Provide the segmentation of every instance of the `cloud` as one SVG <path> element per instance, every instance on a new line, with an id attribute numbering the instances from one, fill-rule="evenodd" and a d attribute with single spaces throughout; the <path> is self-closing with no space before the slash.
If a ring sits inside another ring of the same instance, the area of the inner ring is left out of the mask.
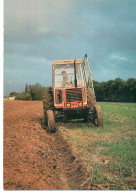
<path id="1" fill-rule="evenodd" d="M 30 84 L 34 84 L 38 82 L 44 86 L 47 86 L 52 85 L 52 62 L 45 58 L 28 57 L 24 56 L 14 55 L 5 55 L 4 75 L 4 84 L 5 94 L 6 94 L 10 93 L 10 91 L 17 91 L 21 92 L 22 89 L 23 91 L 26 83 Z"/>
<path id="2" fill-rule="evenodd" d="M 31 40 L 43 38 L 48 39 L 49 37 L 53 37 L 58 36 L 67 37 L 71 36 L 74 31 L 78 28 L 78 24 L 76 16 L 75 18 L 76 8 L 74 1 L 70 0 L 69 1 L 65 0 L 58 0 L 52 1 L 48 0 L 42 1 L 44 0 L 38 0 L 38 2 L 34 0 L 20 0 L 22 1 L 13 0 L 11 5 L 10 0 L 8 0 L 4 2 L 6 12 L 5 13 L 5 40 L 13 42 L 14 41 L 31 41 Z M 43 36 L 44 33 L 44 38 Z"/>
<path id="3" fill-rule="evenodd" d="M 135 56 L 136 50 L 136 28 L 135 23 L 136 17 L 135 13 L 136 9 L 135 5 L 135 1 L 124 0 L 126 1 L 96 0 L 98 1 L 90 0 L 67 0 L 53 0 L 55 1 L 47 0 L 39 0 L 38 2 L 35 0 L 19 0 L 21 1 L 12 0 L 12 5 L 10 0 L 6 0 L 4 3 L 5 11 L 5 21 L 4 19 L 5 26 L 5 53 L 17 53 L 20 55 L 45 57 L 52 60 L 67 57 L 67 58 L 71 57 L 71 49 L 79 59 L 81 55 L 84 55 L 84 51 L 91 54 L 91 58 L 97 61 L 105 56 L 118 51 L 132 51 Z M 99 57 L 96 56 L 96 52 Z"/>
<path id="4" fill-rule="evenodd" d="M 4 50 L 5 60 L 4 64 L 5 68 L 5 74 L 6 82 L 12 79 L 12 86 L 15 86 L 15 80 L 18 88 L 26 82 L 33 82 L 38 81 L 44 84 L 45 83 L 50 84 L 52 79 L 51 76 L 51 69 L 49 68 L 54 60 L 72 59 L 79 58 L 83 59 L 85 52 L 88 56 L 94 80 L 104 80 L 111 77 L 113 78 L 121 76 L 124 79 L 133 76 L 135 72 L 136 52 L 136 27 L 135 23 L 136 19 L 136 0 L 75 0 L 22 0 L 6 0 L 4 3 Z M 46 67 L 46 77 L 44 74 L 45 69 Z M 126 68 L 127 72 L 123 75 Z M 20 74 L 20 78 L 16 76 Z M 41 73 L 41 78 L 38 77 Z M 118 75 L 120 71 L 122 74 Z M 17 84 L 17 79 L 19 80 Z"/>
<path id="5" fill-rule="evenodd" d="M 127 58 L 125 57 L 118 56 L 113 54 L 110 58 L 112 60 L 116 60 L 127 61 Z"/>

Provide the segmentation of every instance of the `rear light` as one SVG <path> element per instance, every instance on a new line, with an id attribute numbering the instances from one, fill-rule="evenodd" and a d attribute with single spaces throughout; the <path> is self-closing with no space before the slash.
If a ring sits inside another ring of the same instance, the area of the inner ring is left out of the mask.
<path id="1" fill-rule="evenodd" d="M 79 107 L 83 106 L 83 102 L 79 102 L 78 105 Z"/>
<path id="2" fill-rule="evenodd" d="M 71 107 L 71 103 L 66 103 L 66 107 Z"/>

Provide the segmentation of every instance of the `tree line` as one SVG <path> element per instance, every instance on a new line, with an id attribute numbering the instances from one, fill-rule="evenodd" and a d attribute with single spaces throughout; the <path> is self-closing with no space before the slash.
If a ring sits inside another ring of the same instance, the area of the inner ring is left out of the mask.
<path id="1" fill-rule="evenodd" d="M 114 102 L 136 102 L 136 79 L 132 78 L 131 78 L 126 81 L 123 80 L 119 78 L 114 79 L 116 80 L 110 80 L 106 82 L 103 82 L 93 81 L 96 98 L 97 101 Z M 43 87 L 41 84 L 37 83 L 34 85 L 29 85 L 27 84 L 26 83 L 24 92 L 21 93 L 11 92 L 10 95 L 15 95 L 17 100 L 42 100 L 42 95 L 45 90 L 47 90 L 48 87 Z"/>
<path id="2" fill-rule="evenodd" d="M 136 102 L 136 79 L 132 78 L 130 78 L 126 81 L 123 80 L 119 78 L 114 79 L 116 80 L 110 80 L 106 82 L 100 82 L 94 81 L 94 89 L 97 101 L 114 102 Z"/>
<path id="3" fill-rule="evenodd" d="M 29 85 L 27 84 L 26 83 L 25 88 L 24 92 L 20 93 L 12 92 L 9 94 L 12 96 L 16 96 L 16 99 L 19 100 L 42 100 L 43 93 L 46 89 L 47 90 L 48 87 L 43 87 L 41 84 L 37 83 L 34 85 Z"/>

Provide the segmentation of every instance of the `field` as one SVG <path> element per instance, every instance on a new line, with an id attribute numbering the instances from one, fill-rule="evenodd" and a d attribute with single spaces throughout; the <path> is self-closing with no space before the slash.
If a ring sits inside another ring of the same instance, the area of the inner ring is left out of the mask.
<path id="1" fill-rule="evenodd" d="M 135 185 L 136 177 L 136 104 L 130 103 L 99 103 L 102 108 L 104 116 L 104 127 L 98 128 L 91 124 L 86 124 L 81 121 L 73 121 L 67 124 L 65 130 L 62 123 L 61 131 L 65 134 L 65 139 L 72 145 L 72 149 L 77 157 L 82 159 L 82 160 L 86 165 L 89 169 L 90 177 L 84 185 L 88 185 L 90 181 L 92 184 L 96 184 L 99 189 L 106 189 L 113 190 L 111 189 L 121 190 L 136 189 L 136 183 Z"/>
<path id="2" fill-rule="evenodd" d="M 57 122 L 58 130 L 55 134 L 48 134 L 41 126 L 43 115 L 41 101 L 4 101 L 4 189 L 11 190 L 20 189 L 29 190 L 51 190 L 90 189 L 103 190 L 101 189 L 111 190 L 115 189 L 120 190 L 131 190 L 136 189 L 135 181 L 136 179 L 136 156 L 135 152 L 136 148 L 136 132 L 136 104 L 130 103 L 99 103 L 102 107 L 104 114 L 104 127 L 98 128 L 90 123 L 85 123 L 81 120 L 75 120 L 65 123 Z"/>
<path id="3" fill-rule="evenodd" d="M 78 189 L 87 176 L 86 174 L 86 170 L 79 161 L 74 162 L 76 161 L 70 150 L 68 145 L 62 141 L 59 131 L 54 134 L 48 134 L 41 126 L 43 115 L 43 106 L 41 101 L 4 101 L 4 179 L 4 189 L 7 190 L 70 190 L 75 178 L 77 187 Z"/>

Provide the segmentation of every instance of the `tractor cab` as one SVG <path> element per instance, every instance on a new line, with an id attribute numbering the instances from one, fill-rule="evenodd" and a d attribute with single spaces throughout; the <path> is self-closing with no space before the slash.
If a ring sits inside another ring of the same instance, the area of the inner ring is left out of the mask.
<path id="1" fill-rule="evenodd" d="M 57 108 L 74 108 L 83 107 L 87 105 L 86 88 L 89 87 L 94 91 L 90 68 L 89 65 L 88 60 L 86 55 L 83 61 L 80 60 L 82 59 L 70 60 L 54 61 L 53 64 L 53 80 L 54 100 L 54 106 Z"/>

